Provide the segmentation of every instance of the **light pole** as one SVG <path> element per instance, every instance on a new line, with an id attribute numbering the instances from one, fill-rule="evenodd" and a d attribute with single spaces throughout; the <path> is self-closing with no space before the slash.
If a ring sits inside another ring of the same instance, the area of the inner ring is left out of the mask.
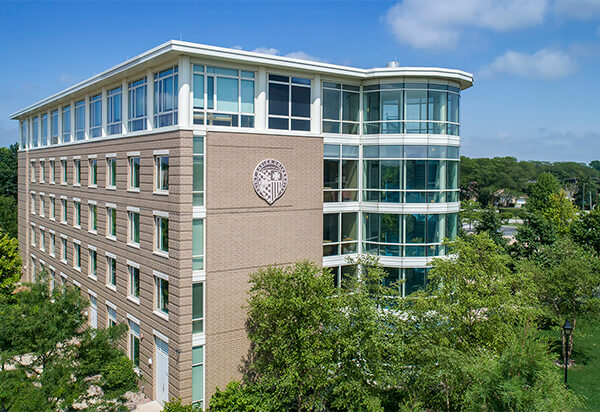
<path id="1" fill-rule="evenodd" d="M 565 339 L 564 365 L 564 382 L 566 387 L 568 388 L 567 373 L 568 373 L 569 351 L 569 339 L 573 328 L 568 319 L 564 322 L 563 328 Z"/>

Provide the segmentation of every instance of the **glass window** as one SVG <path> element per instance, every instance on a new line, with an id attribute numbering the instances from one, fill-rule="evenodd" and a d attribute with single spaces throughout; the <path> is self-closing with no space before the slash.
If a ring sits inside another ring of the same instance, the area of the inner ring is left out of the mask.
<path id="1" fill-rule="evenodd" d="M 56 208 L 55 199 L 56 198 L 52 197 L 50 199 L 50 219 L 54 220 L 56 217 Z"/>
<path id="2" fill-rule="evenodd" d="M 140 228 L 139 213 L 130 211 L 128 214 L 129 225 L 128 226 L 128 243 L 140 246 L 139 245 L 140 239 Z"/>
<path id="3" fill-rule="evenodd" d="M 117 230 L 117 228 L 116 209 L 111 207 L 107 207 L 107 236 L 111 237 L 116 238 Z"/>
<path id="4" fill-rule="evenodd" d="M 45 174 L 46 176 L 45 169 L 45 161 L 40 161 L 40 182 L 43 183 L 45 182 Z"/>
<path id="5" fill-rule="evenodd" d="M 204 386 L 204 346 L 197 346 L 192 348 L 192 404 L 200 406 L 198 407 L 203 408 Z"/>
<path id="6" fill-rule="evenodd" d="M 447 189 L 451 190 L 455 190 L 459 189 L 458 180 L 459 162 L 455 161 L 446 161 L 447 169 Z"/>
<path id="7" fill-rule="evenodd" d="M 129 189 L 140 189 L 140 157 L 134 156 L 136 157 L 129 157 L 128 161 L 129 167 L 129 180 L 128 178 L 129 185 Z"/>
<path id="8" fill-rule="evenodd" d="M 156 307 L 155 309 L 162 313 L 169 314 L 168 307 L 169 298 L 168 287 L 168 281 L 162 278 L 156 277 Z"/>
<path id="9" fill-rule="evenodd" d="M 89 250 L 89 276 L 95 278 L 97 277 L 97 254 L 96 250 L 90 249 Z"/>
<path id="10" fill-rule="evenodd" d="M 204 270 L 204 219 L 193 219 L 192 256 L 192 270 Z"/>
<path id="11" fill-rule="evenodd" d="M 58 110 L 55 110 L 51 112 L 50 121 L 50 144 L 53 145 L 58 144 Z"/>
<path id="12" fill-rule="evenodd" d="M 425 243 L 425 237 L 426 215 L 422 214 L 410 214 L 405 216 L 406 220 L 406 243 Z"/>
<path id="13" fill-rule="evenodd" d="M 115 309 L 109 306 L 107 306 L 107 313 L 108 327 L 112 327 L 117 325 L 117 314 Z"/>
<path id="14" fill-rule="evenodd" d="M 46 113 L 41 115 L 41 146 L 46 146 L 48 143 L 48 114 Z"/>
<path id="15" fill-rule="evenodd" d="M 36 180 L 36 170 L 35 161 L 31 161 L 30 164 L 30 182 L 35 182 Z"/>
<path id="16" fill-rule="evenodd" d="M 324 152 L 325 156 L 324 163 L 324 202 L 337 202 L 358 201 L 358 146 L 343 145 L 339 151 L 340 146 L 338 144 L 336 149 L 333 147 L 337 145 L 326 145 Z"/>
<path id="17" fill-rule="evenodd" d="M 405 268 L 404 271 L 405 278 L 404 289 L 405 290 L 404 295 L 407 296 L 412 293 L 416 291 L 420 290 L 424 288 L 426 283 L 426 268 Z"/>
<path id="18" fill-rule="evenodd" d="M 41 217 L 45 217 L 45 203 L 44 196 L 40 195 L 40 215 Z"/>
<path id="19" fill-rule="evenodd" d="M 128 267 L 129 275 L 129 296 L 138 299 L 140 298 L 140 271 L 138 267 L 133 266 L 129 265 Z"/>
<path id="20" fill-rule="evenodd" d="M 129 131 L 131 132 L 146 129 L 147 110 L 146 97 L 147 92 L 146 79 L 145 77 L 128 83 L 128 115 Z"/>
<path id="21" fill-rule="evenodd" d="M 62 211 L 61 218 L 61 222 L 66 224 L 67 222 L 67 200 L 65 199 L 61 199 L 61 213 Z"/>
<path id="22" fill-rule="evenodd" d="M 85 100 L 80 101 L 75 103 L 75 140 L 85 140 Z"/>
<path id="23" fill-rule="evenodd" d="M 45 231 L 42 229 L 40 229 L 40 249 L 41 251 L 45 251 Z"/>
<path id="24" fill-rule="evenodd" d="M 50 183 L 55 183 L 56 181 L 56 164 L 54 160 L 51 160 L 50 163 Z"/>
<path id="25" fill-rule="evenodd" d="M 193 294 L 192 299 L 192 333 L 203 333 L 204 331 L 204 290 L 204 283 L 195 283 L 192 290 Z"/>
<path id="26" fill-rule="evenodd" d="M 130 320 L 129 323 L 129 355 L 135 367 L 139 368 L 140 364 L 140 329 L 138 325 Z"/>
<path id="27" fill-rule="evenodd" d="M 61 160 L 61 180 L 62 184 L 67 184 L 68 180 L 67 173 L 67 161 L 65 160 Z"/>
<path id="28" fill-rule="evenodd" d="M 80 244 L 74 243 L 74 253 L 73 251 L 74 268 L 79 269 L 81 269 L 81 248 Z"/>
<path id="29" fill-rule="evenodd" d="M 30 147 L 35 147 L 39 146 L 39 118 L 40 117 L 36 116 L 33 118 L 32 125 L 32 131 Z"/>
<path id="30" fill-rule="evenodd" d="M 62 143 L 66 143 L 71 141 L 71 106 L 66 106 L 62 108 Z"/>
<path id="31" fill-rule="evenodd" d="M 193 186 L 192 190 L 193 194 L 193 206 L 204 206 L 204 136 L 193 136 Z"/>
<path id="32" fill-rule="evenodd" d="M 102 97 L 101 93 L 91 97 L 89 101 L 89 134 L 90 138 L 93 138 L 102 136 Z"/>
<path id="33" fill-rule="evenodd" d="M 90 204 L 89 207 L 89 231 L 91 231 L 95 233 L 97 230 L 97 206 L 94 204 Z"/>
<path id="34" fill-rule="evenodd" d="M 358 134 L 359 108 L 360 95 L 358 86 L 342 85 L 337 83 L 323 82 L 323 133 L 330 133 Z"/>
<path id="35" fill-rule="evenodd" d="M 121 134 L 122 132 L 122 87 L 118 87 L 107 91 L 107 131 L 108 135 Z"/>
<path id="36" fill-rule="evenodd" d="M 169 187 L 169 156 L 156 156 L 155 159 L 155 191 L 168 191 Z"/>
<path id="37" fill-rule="evenodd" d="M 80 202 L 76 201 L 73 202 L 74 208 L 74 226 L 80 228 L 81 224 L 81 206 Z"/>
<path id="38" fill-rule="evenodd" d="M 273 75 L 269 75 L 269 83 L 268 87 L 269 95 L 269 128 L 274 129 L 294 130 L 309 131 L 310 129 L 311 80 L 307 79 Z"/>
<path id="39" fill-rule="evenodd" d="M 89 162 L 89 174 L 88 172 L 89 179 L 88 184 L 89 186 L 93 187 L 97 186 L 97 159 L 90 159 Z"/>
<path id="40" fill-rule="evenodd" d="M 115 287 L 117 286 L 117 264 L 116 259 L 110 256 L 107 256 L 107 285 L 109 285 Z"/>
<path id="41" fill-rule="evenodd" d="M 67 263 L 67 258 L 68 254 L 67 249 L 67 239 L 63 238 L 61 238 L 61 243 L 62 253 L 61 260 L 65 263 Z"/>
<path id="42" fill-rule="evenodd" d="M 81 185 L 81 164 L 80 160 L 77 159 L 73 161 L 73 184 L 76 185 Z"/>
<path id="43" fill-rule="evenodd" d="M 106 180 L 107 178 L 106 184 L 107 188 L 116 188 L 117 176 L 117 166 L 116 161 L 117 159 L 113 157 L 106 159 L 107 167 Z"/>
<path id="44" fill-rule="evenodd" d="M 28 134 L 27 136 L 28 130 L 28 121 L 26 120 L 22 120 L 20 124 L 21 124 L 20 141 L 20 148 L 24 150 L 27 146 L 28 140 Z"/>
<path id="45" fill-rule="evenodd" d="M 174 125 L 178 123 L 177 115 L 178 93 L 178 66 L 173 67 L 154 74 L 154 124 L 156 128 Z"/>
<path id="46" fill-rule="evenodd" d="M 56 247 L 55 238 L 56 240 L 55 235 L 54 233 L 50 233 L 49 237 L 50 239 L 49 248 L 49 252 L 50 256 L 55 256 L 55 249 Z"/>
<path id="47" fill-rule="evenodd" d="M 156 239 L 155 250 L 163 252 L 169 252 L 169 239 L 168 237 L 169 233 L 169 229 L 168 225 L 169 221 L 168 218 L 157 216 L 155 219 L 155 233 Z"/>

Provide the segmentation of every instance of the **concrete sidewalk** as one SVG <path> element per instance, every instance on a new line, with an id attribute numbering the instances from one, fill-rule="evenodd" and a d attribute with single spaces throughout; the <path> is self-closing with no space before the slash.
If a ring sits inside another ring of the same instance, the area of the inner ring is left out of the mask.
<path id="1" fill-rule="evenodd" d="M 137 412 L 160 412 L 164 409 L 163 408 L 157 401 L 152 401 L 141 404 L 140 404 L 132 411 Z"/>

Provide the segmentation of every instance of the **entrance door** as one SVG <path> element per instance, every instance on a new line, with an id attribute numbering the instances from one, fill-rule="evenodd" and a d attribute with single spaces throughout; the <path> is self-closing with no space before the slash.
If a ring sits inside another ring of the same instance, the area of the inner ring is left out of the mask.
<path id="1" fill-rule="evenodd" d="M 91 295 L 90 296 L 90 325 L 93 329 L 97 328 L 97 298 Z"/>
<path id="2" fill-rule="evenodd" d="M 169 377 L 168 343 L 155 336 L 156 355 L 155 374 L 155 381 L 156 401 L 163 403 L 168 401 Z"/>

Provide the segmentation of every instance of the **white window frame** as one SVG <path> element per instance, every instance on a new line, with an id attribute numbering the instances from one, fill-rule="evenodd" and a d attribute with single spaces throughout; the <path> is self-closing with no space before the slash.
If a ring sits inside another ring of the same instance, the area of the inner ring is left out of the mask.
<path id="1" fill-rule="evenodd" d="M 111 289 L 116 290 L 117 286 L 117 259 L 116 255 L 106 252 L 106 286 Z M 114 274 L 112 272 L 113 269 L 112 262 L 114 262 Z M 114 283 L 112 281 L 112 275 L 114 275 Z"/>
<path id="2" fill-rule="evenodd" d="M 168 152 L 160 154 L 155 154 L 154 159 L 154 194 L 168 194 L 169 192 L 170 163 L 169 156 Z M 163 169 L 161 159 L 163 159 L 166 158 L 168 163 L 167 176 L 166 188 L 163 187 L 161 178 Z"/>
<path id="3" fill-rule="evenodd" d="M 137 223 L 138 240 L 141 240 L 140 233 L 141 219 L 140 212 L 138 208 L 134 208 L 128 207 L 128 212 L 127 210 L 128 218 L 127 241 L 128 246 L 129 245 L 140 249 L 140 242 L 133 239 L 133 234 L 134 230 L 133 225 L 133 216 L 136 215 L 138 216 Z"/>
<path id="4" fill-rule="evenodd" d="M 128 153 L 128 179 L 127 177 L 128 183 L 127 190 L 134 192 L 139 192 L 141 184 L 141 158 L 139 152 L 137 153 Z M 133 186 L 134 176 L 134 172 L 133 163 L 136 158 L 138 162 L 137 181 L 137 186 Z"/>

